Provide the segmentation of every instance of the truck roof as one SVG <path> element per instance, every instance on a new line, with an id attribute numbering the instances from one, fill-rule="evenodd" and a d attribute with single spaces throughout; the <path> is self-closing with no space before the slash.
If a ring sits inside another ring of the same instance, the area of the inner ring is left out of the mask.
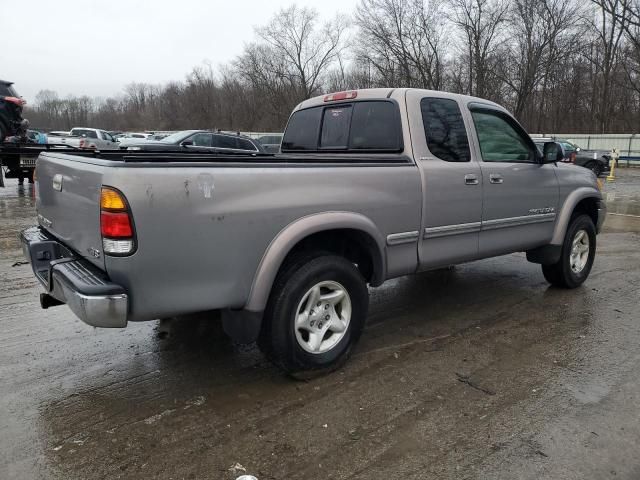
<path id="1" fill-rule="evenodd" d="M 486 99 L 465 95 L 435 90 L 420 89 L 412 88 L 374 88 L 370 89 L 360 89 L 321 95 L 311 98 L 300 103 L 293 111 L 297 110 L 322 105 L 331 104 L 331 101 L 325 101 L 325 98 L 330 95 L 335 95 L 338 93 L 347 93 L 356 92 L 356 100 L 367 99 L 401 98 L 410 90 L 423 92 L 427 95 L 431 95 L 443 98 L 449 98 L 460 101 L 462 103 L 476 102 L 495 107 L 504 110 L 502 106 Z M 349 97 L 338 101 L 349 101 Z"/>
<path id="2" fill-rule="evenodd" d="M 0 79 L 0 84 L 1 84 L 9 86 L 14 84 L 14 82 L 12 82 Z"/>

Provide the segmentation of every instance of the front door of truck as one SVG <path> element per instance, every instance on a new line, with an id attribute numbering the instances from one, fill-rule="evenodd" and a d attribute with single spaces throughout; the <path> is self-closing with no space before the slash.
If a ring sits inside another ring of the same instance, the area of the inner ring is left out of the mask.
<path id="1" fill-rule="evenodd" d="M 486 257 L 506 253 L 526 250 L 550 243 L 553 234 L 559 193 L 554 164 L 541 164 L 534 144 L 526 133 L 511 116 L 500 110 L 481 105 L 475 106 L 471 103 L 470 111 L 474 126 L 474 134 L 481 159 L 480 163 L 484 185 L 482 202 L 483 208 L 479 248 L 481 257 Z"/>
<path id="2" fill-rule="evenodd" d="M 421 238 L 418 251 L 421 270 L 435 268 L 474 259 L 478 257 L 478 244 L 482 210 L 482 176 L 478 162 L 469 144 L 467 132 L 469 126 L 462 113 L 462 107 L 455 97 L 433 94 L 425 95 L 425 92 L 409 90 L 406 97 L 414 155 L 420 171 L 423 195 Z"/>

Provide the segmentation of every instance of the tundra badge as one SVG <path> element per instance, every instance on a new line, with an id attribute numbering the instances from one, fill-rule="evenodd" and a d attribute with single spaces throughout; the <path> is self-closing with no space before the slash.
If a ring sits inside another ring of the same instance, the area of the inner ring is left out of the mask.
<path id="1" fill-rule="evenodd" d="M 537 208 L 529 209 L 529 214 L 545 214 L 552 213 L 556 212 L 554 207 L 545 207 L 543 208 Z"/>

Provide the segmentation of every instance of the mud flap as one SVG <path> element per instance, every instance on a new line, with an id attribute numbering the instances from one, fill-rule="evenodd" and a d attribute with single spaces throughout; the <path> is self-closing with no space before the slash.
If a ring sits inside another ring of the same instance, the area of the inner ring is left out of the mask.
<path id="1" fill-rule="evenodd" d="M 526 256 L 528 261 L 534 263 L 545 265 L 552 265 L 558 262 L 560 259 L 562 249 L 562 245 L 547 245 L 526 252 Z"/>
<path id="2" fill-rule="evenodd" d="M 259 335 L 263 316 L 263 312 L 252 312 L 245 310 L 237 310 L 225 309 L 221 313 L 223 328 L 226 334 L 233 340 L 238 343 L 251 343 L 256 341 Z"/>

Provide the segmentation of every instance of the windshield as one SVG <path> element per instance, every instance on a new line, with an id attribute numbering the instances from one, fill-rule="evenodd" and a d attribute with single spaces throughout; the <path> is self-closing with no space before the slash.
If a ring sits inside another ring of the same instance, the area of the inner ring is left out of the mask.
<path id="1" fill-rule="evenodd" d="M 170 135 L 160 140 L 160 142 L 165 143 L 175 144 L 180 142 L 191 135 L 197 131 L 182 131 Z"/>

